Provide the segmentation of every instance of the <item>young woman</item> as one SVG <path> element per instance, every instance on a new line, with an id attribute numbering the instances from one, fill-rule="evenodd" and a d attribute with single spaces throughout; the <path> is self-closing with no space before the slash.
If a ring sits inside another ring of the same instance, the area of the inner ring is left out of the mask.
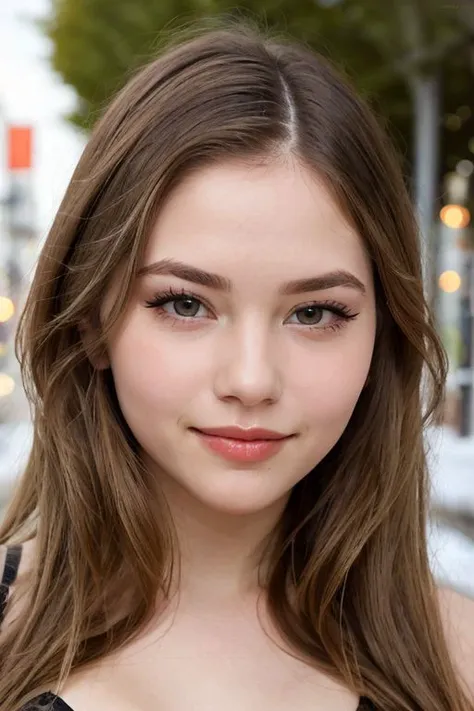
<path id="1" fill-rule="evenodd" d="M 473 603 L 436 587 L 429 569 L 426 546 L 427 478 L 422 429 L 441 403 L 446 362 L 423 299 L 417 229 L 398 162 L 374 117 L 341 76 L 306 47 L 262 34 L 250 26 L 229 24 L 177 42 L 128 83 L 99 122 L 80 161 L 41 254 L 18 333 L 18 348 L 33 413 L 34 441 L 30 459 L 0 531 L 5 560 L 4 598 L 8 600 L 0 642 L 0 710 L 39 709 L 86 711 L 465 711 L 473 710 Z"/>

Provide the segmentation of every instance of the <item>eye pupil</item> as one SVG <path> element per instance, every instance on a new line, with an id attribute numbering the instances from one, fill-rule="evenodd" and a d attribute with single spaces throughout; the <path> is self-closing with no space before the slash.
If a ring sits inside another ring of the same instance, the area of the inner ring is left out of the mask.
<path id="1" fill-rule="evenodd" d="M 175 300 L 175 307 L 178 314 L 187 316 L 191 315 L 195 315 L 199 309 L 199 305 L 198 302 L 191 298 L 187 297 L 183 297 Z M 178 306 L 180 303 L 185 305 L 183 310 L 185 314 L 180 314 Z M 193 312 L 193 308 L 197 309 Z"/>
<path id="2" fill-rule="evenodd" d="M 303 320 L 306 318 L 312 322 L 310 325 L 313 325 L 320 322 L 322 317 L 322 311 L 323 311 L 320 307 L 314 306 L 308 306 L 301 310 L 299 313 L 303 315 Z"/>

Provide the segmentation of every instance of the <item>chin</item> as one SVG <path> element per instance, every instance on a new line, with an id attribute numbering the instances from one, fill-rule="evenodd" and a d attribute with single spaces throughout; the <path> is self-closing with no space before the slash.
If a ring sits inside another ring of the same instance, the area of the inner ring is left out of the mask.
<path id="1" fill-rule="evenodd" d="M 279 490 L 271 490 L 255 481 L 249 482 L 240 481 L 237 485 L 216 487 L 212 490 L 201 491 L 195 490 L 189 493 L 203 505 L 211 511 L 231 516 L 243 516 L 256 514 L 277 506 L 283 507 L 290 493 Z"/>

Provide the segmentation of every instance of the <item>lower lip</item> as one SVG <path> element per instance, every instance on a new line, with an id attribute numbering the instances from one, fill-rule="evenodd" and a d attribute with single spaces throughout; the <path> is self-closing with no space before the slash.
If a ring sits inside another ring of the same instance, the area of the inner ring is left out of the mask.
<path id="1" fill-rule="evenodd" d="M 198 430 L 194 430 L 204 445 L 211 450 L 228 460 L 240 462 L 259 462 L 267 459 L 279 452 L 289 437 L 278 440 L 257 440 L 247 441 L 222 437 L 203 433 Z"/>

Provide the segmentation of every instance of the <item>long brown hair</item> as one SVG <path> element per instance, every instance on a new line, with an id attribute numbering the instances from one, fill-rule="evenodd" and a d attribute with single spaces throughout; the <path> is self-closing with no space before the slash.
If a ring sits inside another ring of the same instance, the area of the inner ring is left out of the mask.
<path id="1" fill-rule="evenodd" d="M 35 539 L 36 558 L 27 582 L 28 613 L 8 626 L 0 642 L 0 711 L 15 711 L 41 689 L 59 690 L 68 673 L 118 648 L 140 632 L 155 610 L 157 591 L 169 592 L 173 537 L 171 521 L 153 497 L 154 486 L 140 459 L 139 449 L 118 408 L 111 372 L 95 369 L 81 337 L 81 323 L 98 320 L 98 308 L 111 281 L 120 268 L 123 289 L 93 348 L 99 354 L 127 302 L 149 233 L 166 195 L 189 170 L 234 157 L 263 159 L 291 155 L 322 178 L 363 239 L 372 260 L 377 302 L 378 330 L 369 379 L 346 430 L 334 448 L 294 489 L 273 537 L 266 587 L 271 612 L 284 638 L 299 655 L 374 702 L 382 711 L 472 711 L 456 678 L 442 630 L 436 590 L 427 558 L 427 473 L 422 430 L 442 402 L 446 363 L 423 296 L 417 227 L 398 160 L 378 122 L 344 77 L 307 47 L 240 21 L 207 26 L 181 37 L 127 83 L 96 126 L 76 170 L 43 249 L 19 327 L 16 344 L 35 425 L 31 456 L 0 530 L 0 543 Z M 118 599 L 123 601 L 124 615 L 116 615 Z"/>

